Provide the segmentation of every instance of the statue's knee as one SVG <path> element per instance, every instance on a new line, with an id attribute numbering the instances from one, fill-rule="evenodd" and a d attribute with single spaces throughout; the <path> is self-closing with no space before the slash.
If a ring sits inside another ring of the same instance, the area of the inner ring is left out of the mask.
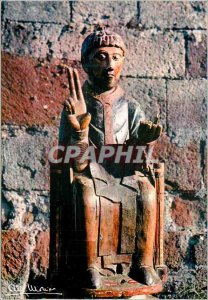
<path id="1" fill-rule="evenodd" d="M 148 181 L 146 184 L 140 185 L 140 189 L 141 197 L 142 202 L 146 204 L 146 205 L 155 206 L 156 204 L 156 190 L 152 184 L 151 185 Z"/>
<path id="2" fill-rule="evenodd" d="M 89 210 L 96 210 L 97 208 L 97 195 L 96 197 L 95 193 L 89 193 L 85 192 L 87 193 L 83 193 L 82 198 L 83 196 L 82 202 L 83 200 L 84 207 Z"/>
<path id="3" fill-rule="evenodd" d="M 151 188 L 147 193 L 146 198 L 147 198 L 147 202 L 148 202 L 154 205 L 155 203 L 156 205 L 156 192 L 155 188 Z"/>
<path id="4" fill-rule="evenodd" d="M 83 206 L 95 206 L 97 200 L 97 196 L 95 194 L 94 186 L 93 181 L 91 178 L 87 177 L 82 175 L 83 176 L 77 176 L 75 180 L 74 181 L 75 189 L 76 187 L 78 197 L 80 202 L 81 202 L 85 205 Z"/>

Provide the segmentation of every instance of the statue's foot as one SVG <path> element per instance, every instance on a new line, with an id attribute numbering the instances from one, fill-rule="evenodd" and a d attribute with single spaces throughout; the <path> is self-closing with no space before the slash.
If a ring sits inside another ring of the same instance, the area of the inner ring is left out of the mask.
<path id="1" fill-rule="evenodd" d="M 151 286 L 149 285 L 153 285 L 158 284 L 162 282 L 158 275 L 154 269 L 153 267 L 147 266 L 138 266 L 133 270 L 134 278 L 139 282 Z"/>
<path id="2" fill-rule="evenodd" d="M 98 289 L 101 285 L 101 280 L 100 275 L 97 269 L 96 269 L 92 267 L 90 268 L 88 268 L 86 272 L 87 278 L 86 276 L 87 280 L 87 283 L 86 281 L 87 287 L 87 288 L 94 289 Z"/>

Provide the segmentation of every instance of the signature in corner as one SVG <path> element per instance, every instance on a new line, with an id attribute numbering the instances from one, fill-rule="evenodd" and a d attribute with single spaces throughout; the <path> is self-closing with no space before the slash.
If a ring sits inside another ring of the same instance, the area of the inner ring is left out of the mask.
<path id="1" fill-rule="evenodd" d="M 22 295 L 37 294 L 50 294 L 57 295 L 61 295 L 63 294 L 58 292 L 57 293 L 56 288 L 48 287 L 38 287 L 34 285 L 28 284 L 27 283 L 26 288 L 21 286 L 22 285 L 14 284 L 10 284 L 8 287 L 10 293 L 9 293 L 5 296 L 12 296 L 22 294 Z"/>

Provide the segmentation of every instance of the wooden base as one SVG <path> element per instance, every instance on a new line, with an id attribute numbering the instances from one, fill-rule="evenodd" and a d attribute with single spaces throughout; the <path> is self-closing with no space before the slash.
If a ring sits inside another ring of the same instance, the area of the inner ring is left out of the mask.
<path id="1" fill-rule="evenodd" d="M 139 300 L 139 299 L 143 300 L 147 299 L 150 300 L 151 298 L 151 300 L 155 299 L 159 299 L 151 295 L 135 295 L 137 296 L 133 296 L 127 299 L 132 299 Z"/>
<path id="2" fill-rule="evenodd" d="M 102 287 L 99 289 L 83 289 L 84 294 L 89 297 L 92 298 L 113 298 L 130 297 L 138 295 L 152 294 L 161 292 L 163 287 L 161 282 L 160 284 L 149 286 L 142 284 L 139 283 L 128 276 L 122 275 L 119 275 L 115 276 L 110 276 L 102 277 Z"/>

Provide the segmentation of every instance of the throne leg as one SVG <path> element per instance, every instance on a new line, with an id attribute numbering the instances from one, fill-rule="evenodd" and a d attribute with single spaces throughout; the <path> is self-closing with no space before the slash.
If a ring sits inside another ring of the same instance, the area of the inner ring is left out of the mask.
<path id="1" fill-rule="evenodd" d="M 155 177 L 155 185 L 157 197 L 157 222 L 156 226 L 155 245 L 155 268 L 159 276 L 163 282 L 167 282 L 167 276 L 168 270 L 166 265 L 164 265 L 163 257 L 164 225 L 164 163 L 159 163 L 154 165 Z"/>

